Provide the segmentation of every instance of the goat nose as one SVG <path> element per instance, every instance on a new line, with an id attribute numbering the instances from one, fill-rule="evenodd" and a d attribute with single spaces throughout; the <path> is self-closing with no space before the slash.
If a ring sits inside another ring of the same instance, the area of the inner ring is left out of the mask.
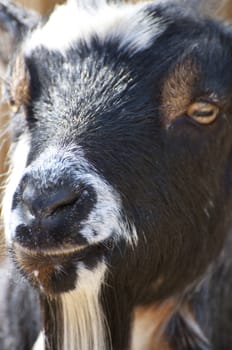
<path id="1" fill-rule="evenodd" d="M 47 190 L 47 194 L 43 189 L 43 193 L 42 191 L 31 184 L 27 184 L 23 192 L 22 197 L 22 201 L 26 209 L 28 209 L 30 213 L 36 217 L 47 217 L 51 215 L 58 210 L 63 208 L 76 202 L 79 196 L 79 193 L 69 186 L 62 186 L 61 188 L 57 188 L 52 190 Z"/>

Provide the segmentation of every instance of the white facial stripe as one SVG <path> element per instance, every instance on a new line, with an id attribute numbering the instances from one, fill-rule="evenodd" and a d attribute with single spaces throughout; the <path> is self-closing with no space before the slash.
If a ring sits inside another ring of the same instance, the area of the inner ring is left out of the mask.
<path id="1" fill-rule="evenodd" d="M 11 210 L 13 198 L 14 194 L 19 183 L 24 173 L 28 156 L 30 147 L 30 140 L 28 135 L 24 134 L 20 139 L 17 144 L 16 148 L 12 154 L 11 163 L 10 175 L 7 182 L 5 194 L 3 199 L 2 208 L 2 213 L 4 222 L 5 234 L 6 239 L 7 243 L 10 243 L 12 239 L 12 234 L 13 230 L 11 228 Z"/>
<path id="2" fill-rule="evenodd" d="M 118 193 L 97 174 L 88 174 L 83 176 L 83 181 L 91 185 L 95 189 L 97 196 L 97 202 L 93 209 L 90 213 L 88 217 L 85 221 L 81 223 L 83 227 L 81 234 L 91 243 L 96 243 L 104 240 L 113 236 L 116 242 L 118 238 L 122 237 L 130 243 L 135 245 L 137 241 L 137 233 L 134 225 L 130 225 L 128 221 L 125 221 L 126 219 L 122 217 L 122 206 L 121 199 Z M 96 238 L 93 233 L 93 232 L 97 233 Z"/>
<path id="3" fill-rule="evenodd" d="M 78 284 L 76 290 L 69 293 L 64 293 L 61 297 L 64 318 L 63 323 L 64 324 L 63 345 L 63 350 L 77 350 L 75 349 L 95 350 L 99 349 L 104 350 L 111 350 L 106 347 L 105 335 L 106 330 L 103 313 L 99 300 L 99 294 L 101 286 L 104 280 L 104 276 L 106 271 L 106 267 L 104 263 L 99 263 L 97 267 L 92 271 L 90 271 L 83 266 L 82 269 L 80 262 L 78 265 Z"/>
<path id="4" fill-rule="evenodd" d="M 31 52 L 38 47 L 43 46 L 51 50 L 58 50 L 64 53 L 73 43 L 80 39 L 88 43 L 93 36 L 97 36 L 103 43 L 108 38 L 116 38 L 119 42 L 120 48 L 129 50 L 132 54 L 143 50 L 149 47 L 154 41 L 156 37 L 160 36 L 166 28 L 166 25 L 161 18 L 154 18 L 154 16 L 146 16 L 141 9 L 145 5 L 139 4 L 135 5 L 127 4 L 115 5 L 117 4 L 106 4 L 105 1 L 101 1 L 101 6 L 93 7 L 84 6 L 83 4 L 78 5 L 78 1 L 71 1 L 66 4 L 56 8 L 45 25 L 35 30 L 25 43 L 25 54 L 29 56 Z"/>

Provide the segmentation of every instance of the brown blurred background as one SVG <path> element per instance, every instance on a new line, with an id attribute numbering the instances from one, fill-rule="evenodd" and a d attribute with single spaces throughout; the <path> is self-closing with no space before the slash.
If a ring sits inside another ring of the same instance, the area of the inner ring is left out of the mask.
<path id="1" fill-rule="evenodd" d="M 53 7 L 56 3 L 62 3 L 62 0 L 58 1 L 59 0 L 17 0 L 17 2 L 22 4 L 22 5 L 36 10 L 42 13 L 43 14 L 47 14 Z"/>

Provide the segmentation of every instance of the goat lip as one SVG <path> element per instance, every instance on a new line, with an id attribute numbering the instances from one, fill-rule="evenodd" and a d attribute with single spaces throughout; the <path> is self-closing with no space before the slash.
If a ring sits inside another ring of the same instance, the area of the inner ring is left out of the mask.
<path id="1" fill-rule="evenodd" d="M 31 250 L 22 246 L 16 240 L 13 244 L 12 249 L 12 255 L 16 264 L 32 284 L 46 292 L 47 294 L 52 295 L 70 291 L 75 288 L 78 277 L 78 262 L 84 262 L 87 268 L 93 268 L 100 261 L 110 253 L 114 246 L 112 238 L 105 241 L 89 245 L 71 249 L 57 250 L 44 251 L 42 250 Z"/>
<path id="2" fill-rule="evenodd" d="M 78 262 L 85 262 L 90 268 L 93 261 L 97 262 L 103 257 L 106 252 L 107 247 L 103 244 L 98 244 L 82 247 L 77 250 L 73 249 L 56 251 L 30 250 L 27 248 L 21 246 L 18 242 L 13 242 L 12 254 L 16 264 L 34 286 L 52 296 L 72 290 L 75 288 L 78 277 Z"/>
<path id="3" fill-rule="evenodd" d="M 114 242 L 113 238 L 108 238 L 106 240 L 90 244 L 76 245 L 74 246 L 70 244 L 63 245 L 61 248 L 54 249 L 56 248 L 47 249 L 41 248 L 29 248 L 24 246 L 15 240 L 13 243 L 11 250 L 14 252 L 18 252 L 27 256 L 45 258 L 49 258 L 70 257 L 74 256 L 78 261 L 78 257 L 84 256 L 84 253 L 88 254 L 90 252 L 105 251 L 109 251 L 113 250 L 114 246 Z"/>
<path id="4" fill-rule="evenodd" d="M 76 281 L 77 277 L 76 266 L 72 259 L 73 254 L 59 255 L 56 254 L 52 255 L 45 255 L 40 251 L 32 251 L 19 245 L 18 243 L 14 243 L 12 250 L 13 257 L 16 264 L 24 274 L 34 286 L 49 295 L 53 295 L 69 291 L 75 288 Z"/>
<path id="5" fill-rule="evenodd" d="M 14 251 L 18 251 L 29 256 L 53 257 L 56 257 L 70 255 L 83 252 L 92 246 L 89 245 L 71 246 L 67 245 L 63 247 L 60 249 L 39 249 L 41 248 L 36 249 L 25 247 L 17 242 L 13 242 L 13 249 Z"/>

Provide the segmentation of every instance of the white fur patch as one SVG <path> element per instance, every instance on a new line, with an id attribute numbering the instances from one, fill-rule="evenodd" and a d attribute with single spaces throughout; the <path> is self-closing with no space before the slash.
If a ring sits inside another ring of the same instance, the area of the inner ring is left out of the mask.
<path id="1" fill-rule="evenodd" d="M 110 350 L 110 348 L 106 346 L 106 328 L 104 317 L 99 300 L 99 296 L 100 288 L 103 282 L 106 269 L 105 264 L 101 263 L 92 272 L 84 268 L 80 270 L 78 281 L 77 289 L 69 293 L 66 293 L 61 296 L 63 312 L 64 331 L 63 338 L 63 350 L 75 350 L 79 349 L 86 350 Z"/>
<path id="2" fill-rule="evenodd" d="M 37 340 L 32 349 L 33 350 L 45 350 L 45 337 L 44 332 L 40 332 L 39 336 Z"/>
<path id="3" fill-rule="evenodd" d="M 88 44 L 93 36 L 97 36 L 100 41 L 103 42 L 108 39 L 117 39 L 119 43 L 120 48 L 128 50 L 132 53 L 141 51 L 149 47 L 154 41 L 156 37 L 160 36 L 167 26 L 161 18 L 147 15 L 143 11 L 144 4 L 131 5 L 133 4 L 108 4 L 103 0 L 99 2 L 92 0 L 85 3 L 84 2 L 70 1 L 66 4 L 56 8 L 45 25 L 36 29 L 31 36 L 26 42 L 25 49 L 25 54 L 28 55 L 38 47 L 42 46 L 52 50 L 59 50 L 64 53 L 73 43 L 79 40 L 83 40 Z"/>
<path id="4" fill-rule="evenodd" d="M 95 243 L 100 242 L 113 236 L 117 242 L 117 238 L 124 237 L 128 242 L 132 244 L 136 244 L 137 240 L 137 233 L 134 225 L 129 223 L 122 215 L 122 206 L 121 199 L 118 193 L 107 183 L 100 176 L 96 174 L 88 174 L 83 176 L 83 181 L 88 184 L 92 185 L 96 192 L 97 196 L 97 202 L 94 207 L 91 211 L 87 219 L 81 223 L 83 227 L 80 233 L 87 239 L 89 243 Z M 97 234 L 97 236 L 93 235 L 94 230 Z"/>
<path id="5" fill-rule="evenodd" d="M 2 212 L 4 223 L 5 235 L 7 243 L 10 243 L 12 240 L 12 232 L 15 232 L 11 227 L 11 210 L 13 198 L 14 194 L 19 183 L 23 175 L 25 169 L 30 147 L 30 142 L 29 137 L 26 133 L 20 137 L 17 146 L 13 153 L 11 158 L 11 162 L 10 175 L 8 179 L 2 205 Z"/>

